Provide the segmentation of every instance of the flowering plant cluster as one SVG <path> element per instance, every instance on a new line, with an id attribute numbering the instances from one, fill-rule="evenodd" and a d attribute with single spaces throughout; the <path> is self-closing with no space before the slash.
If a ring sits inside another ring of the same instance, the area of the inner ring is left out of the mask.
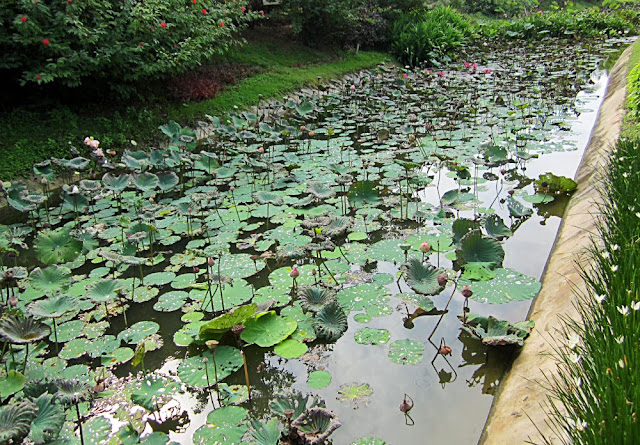
<path id="1" fill-rule="evenodd" d="M 89 78 L 102 79 L 115 84 L 161 78 L 187 71 L 215 55 L 223 53 L 232 45 L 240 42 L 236 34 L 261 14 L 249 11 L 244 1 L 217 2 L 212 0 L 148 0 L 143 2 L 106 0 L 41 2 L 30 0 L 18 0 L 0 9 L 0 50 L 3 54 L 0 69 L 15 72 L 23 85 L 30 82 L 41 83 L 55 82 L 68 87 L 79 86 Z"/>

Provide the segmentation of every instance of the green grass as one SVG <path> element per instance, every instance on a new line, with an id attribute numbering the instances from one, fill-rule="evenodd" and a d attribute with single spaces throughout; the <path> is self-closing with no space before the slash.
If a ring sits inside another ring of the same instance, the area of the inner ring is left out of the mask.
<path id="1" fill-rule="evenodd" d="M 625 118 L 622 130 L 622 137 L 630 139 L 640 139 L 640 122 L 633 118 L 628 114 Z M 627 87 L 628 88 L 627 95 L 627 99 L 632 91 L 631 70 L 640 63 L 640 41 L 636 41 L 633 45 L 629 63 L 629 73 Z M 640 92 L 636 92 L 637 95 Z"/>
<path id="2" fill-rule="evenodd" d="M 259 74 L 245 79 L 227 89 L 214 99 L 184 104 L 171 102 L 160 91 L 146 103 L 139 102 L 132 105 L 111 105 L 99 110 L 93 103 L 81 108 L 61 105 L 42 96 L 32 103 L 26 103 L 17 108 L 0 113 L 0 179 L 6 180 L 30 173 L 33 164 L 53 156 L 68 157 L 70 144 L 81 148 L 84 137 L 90 135 L 101 141 L 102 148 L 120 150 L 130 146 L 130 141 L 135 140 L 143 147 L 147 144 L 156 144 L 165 138 L 157 128 L 172 119 L 183 125 L 194 125 L 194 120 L 204 118 L 204 114 L 221 115 L 237 106 L 241 109 L 256 104 L 259 93 L 264 99 L 277 98 L 304 86 L 318 84 L 318 75 L 326 79 L 339 77 L 349 72 L 374 66 L 390 59 L 385 54 L 374 52 L 361 52 L 357 55 L 341 51 L 311 49 L 285 39 L 277 40 L 254 31 L 248 38 L 248 44 L 233 50 L 223 61 L 251 65 L 259 69 Z"/>

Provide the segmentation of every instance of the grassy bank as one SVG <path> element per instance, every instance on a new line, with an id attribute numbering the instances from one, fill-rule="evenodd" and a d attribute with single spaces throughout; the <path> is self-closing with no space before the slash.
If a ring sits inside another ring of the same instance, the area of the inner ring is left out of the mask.
<path id="1" fill-rule="evenodd" d="M 567 415 L 556 408 L 551 419 L 565 443 L 634 443 L 640 435 L 640 423 L 638 419 L 638 408 L 640 404 L 640 351 L 637 346 L 640 339 L 640 198 L 637 191 L 640 187 L 640 143 L 637 120 L 627 119 L 623 134 L 609 158 L 606 170 L 602 172 L 600 216 L 597 233 L 593 235 L 593 243 L 589 253 L 589 268 L 583 269 L 583 276 L 587 285 L 587 294 L 580 296 L 576 305 L 580 319 L 566 324 L 566 345 L 559 348 L 559 376 L 552 381 L 552 400 L 560 401 L 567 411 Z M 636 44 L 631 65 L 640 64 L 640 45 Z"/>
<path id="2" fill-rule="evenodd" d="M 34 163 L 53 156 L 68 157 L 70 145 L 80 145 L 85 136 L 92 135 L 101 141 L 101 146 L 118 150 L 128 146 L 131 140 L 135 140 L 140 144 L 153 144 L 164 138 L 157 127 L 172 119 L 184 125 L 193 125 L 193 121 L 207 114 L 222 114 L 235 106 L 242 108 L 255 105 L 259 93 L 266 99 L 276 98 L 307 85 L 316 85 L 319 76 L 325 79 L 341 76 L 349 72 L 373 66 L 389 58 L 385 54 L 374 52 L 361 52 L 357 54 L 334 50 L 313 50 L 291 41 L 286 40 L 286 36 L 276 39 L 255 32 L 248 36 L 248 44 L 234 50 L 218 63 L 241 63 L 254 68 L 258 73 L 229 87 L 216 97 L 199 102 L 180 103 L 170 100 L 161 90 L 151 97 L 126 105 L 97 97 L 89 98 L 86 105 L 70 105 L 36 96 L 32 103 L 24 103 L 0 114 L 0 179 L 9 179 L 29 173 Z"/>

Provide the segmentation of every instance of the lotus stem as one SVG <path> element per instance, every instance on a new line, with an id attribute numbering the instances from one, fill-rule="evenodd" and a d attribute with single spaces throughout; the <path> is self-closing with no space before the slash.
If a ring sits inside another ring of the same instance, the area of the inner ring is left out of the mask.
<path id="1" fill-rule="evenodd" d="M 52 318 L 53 324 L 54 335 L 56 346 L 56 353 L 60 352 L 59 351 L 59 346 L 57 332 L 57 330 L 56 317 Z"/>
<path id="2" fill-rule="evenodd" d="M 23 365 L 23 373 L 27 374 L 26 373 L 26 369 L 28 356 L 29 350 L 29 345 L 27 342 L 25 345 L 25 355 Z"/>
<path id="3" fill-rule="evenodd" d="M 245 379 L 248 391 L 248 396 L 250 401 L 251 399 L 251 389 L 248 371 L 248 367 L 247 362 L 246 355 L 242 349 L 241 353 L 243 357 Z"/>
<path id="4" fill-rule="evenodd" d="M 82 422 L 80 413 L 79 406 L 78 402 L 76 400 L 75 405 L 77 416 L 78 423 L 79 433 L 80 431 L 81 444 L 84 445 L 84 438 L 83 433 Z"/>
<path id="5" fill-rule="evenodd" d="M 215 404 L 213 398 L 211 394 L 211 386 L 210 379 L 208 371 L 208 360 L 205 356 L 204 360 L 205 366 L 205 374 L 207 382 L 207 390 L 209 394 L 209 397 L 211 401 L 213 407 L 215 408 Z"/>

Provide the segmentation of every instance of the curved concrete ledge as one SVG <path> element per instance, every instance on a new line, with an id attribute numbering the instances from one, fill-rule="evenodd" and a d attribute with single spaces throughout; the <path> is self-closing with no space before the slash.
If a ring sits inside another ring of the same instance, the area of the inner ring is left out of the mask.
<path id="1" fill-rule="evenodd" d="M 542 435 L 554 444 L 561 442 L 549 425 L 545 408 L 547 401 L 547 392 L 542 384 L 546 381 L 545 376 L 556 374 L 556 361 L 551 355 L 553 351 L 553 341 L 561 327 L 560 316 L 575 318 L 577 314 L 573 306 L 576 291 L 584 290 L 585 286 L 576 263 L 590 243 L 590 235 L 594 233 L 597 217 L 595 205 L 600 198 L 597 187 L 606 158 L 618 139 L 622 122 L 624 101 L 626 96 L 626 82 L 631 46 L 622 53 L 611 72 L 605 98 L 600 108 L 597 120 L 575 178 L 579 186 L 568 207 L 544 272 L 541 291 L 535 299 L 529 312 L 529 319 L 535 320 L 535 328 L 500 385 L 479 443 L 483 445 L 514 445 L 542 441 Z"/>

